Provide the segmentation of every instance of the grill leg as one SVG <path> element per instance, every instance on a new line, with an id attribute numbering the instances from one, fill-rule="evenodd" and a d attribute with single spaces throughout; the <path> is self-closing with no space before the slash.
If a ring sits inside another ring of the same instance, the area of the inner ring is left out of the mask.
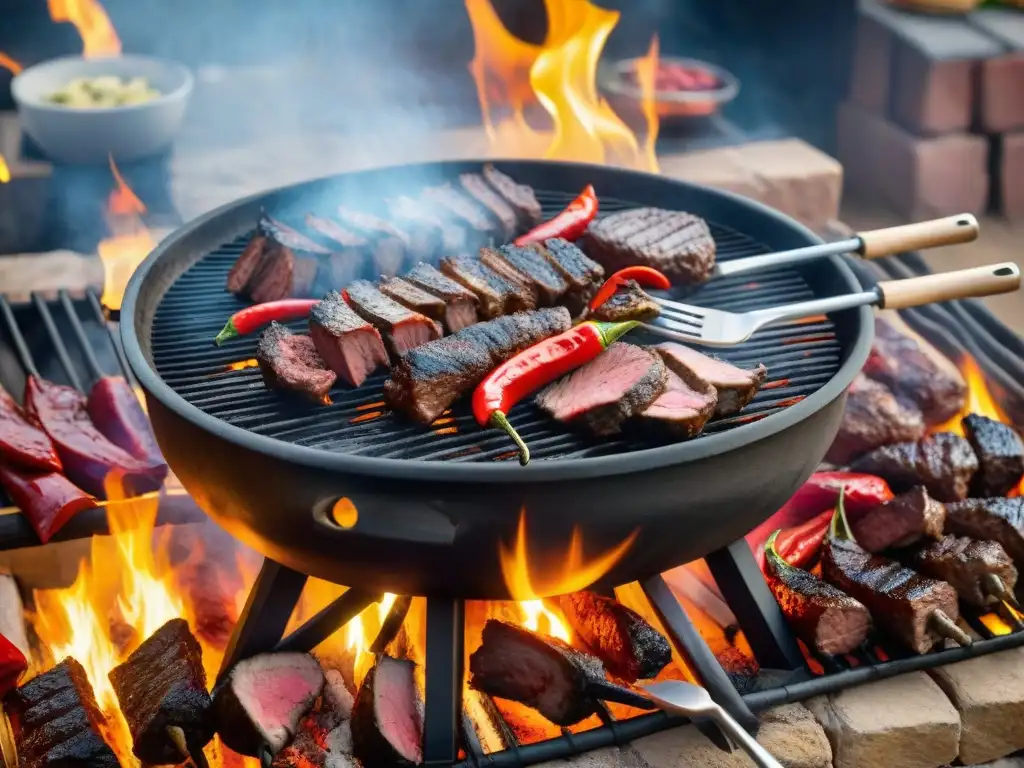
<path id="1" fill-rule="evenodd" d="M 217 679 L 219 683 L 237 662 L 254 655 L 272 650 L 281 639 L 290 617 L 298 601 L 307 579 L 306 575 L 294 571 L 265 557 L 260 571 L 249 594 L 224 656 Z"/>
<path id="2" fill-rule="evenodd" d="M 424 744 L 424 764 L 429 765 L 452 765 L 458 760 L 458 734 L 461 723 L 462 708 L 464 634 L 464 603 L 459 599 L 429 598 L 427 602 L 426 645 Z"/>
<path id="3" fill-rule="evenodd" d="M 761 665 L 768 668 L 784 670 L 802 670 L 806 666 L 803 657 L 787 622 L 770 591 L 746 541 L 741 539 L 724 549 L 718 550 L 706 556 L 705 560 L 725 600 L 735 613 L 756 658 Z"/>

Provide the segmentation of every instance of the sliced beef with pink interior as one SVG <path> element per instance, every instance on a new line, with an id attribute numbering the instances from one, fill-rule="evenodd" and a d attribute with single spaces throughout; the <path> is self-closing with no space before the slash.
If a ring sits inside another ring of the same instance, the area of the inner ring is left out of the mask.
<path id="1" fill-rule="evenodd" d="M 516 210 L 520 230 L 526 231 L 541 223 L 543 219 L 542 208 L 533 189 L 529 185 L 520 184 L 488 163 L 483 166 L 483 177 L 492 188 Z"/>
<path id="2" fill-rule="evenodd" d="M 417 765 L 423 761 L 423 720 L 414 676 L 415 666 L 412 662 L 393 658 L 385 654 L 379 654 L 363 681 L 356 696 L 352 714 L 352 732 L 353 754 L 366 766 L 394 766 Z"/>
<path id="3" fill-rule="evenodd" d="M 576 426 L 582 426 L 598 436 L 614 435 L 620 432 L 625 421 L 648 408 L 665 391 L 668 380 L 668 371 L 660 356 L 650 350 L 618 341 L 591 361 L 541 392 L 536 400 L 541 408 L 558 421 Z"/>
<path id="4" fill-rule="evenodd" d="M 443 322 L 448 333 L 455 333 L 477 322 L 478 317 L 477 308 L 479 301 L 476 295 L 429 264 L 420 261 L 405 276 L 405 280 L 445 302 L 446 306 Z"/>
<path id="5" fill-rule="evenodd" d="M 320 262 L 331 254 L 329 250 L 298 231 L 262 212 L 257 226 L 257 236 L 264 238 L 260 258 L 251 271 L 244 285 L 236 291 L 247 296 L 257 303 L 309 295 L 313 288 Z M 240 271 L 233 276 L 229 274 L 229 287 L 241 284 L 240 274 L 248 270 L 248 266 L 236 264 Z M 240 261 L 247 255 L 244 251 Z"/>
<path id="6" fill-rule="evenodd" d="M 267 745 L 273 754 L 279 752 L 293 737 L 301 718 L 309 711 L 324 687 L 324 674 L 317 660 L 308 654 L 291 652 L 262 654 L 239 662 L 216 688 L 213 695 L 213 716 L 217 731 L 226 745 L 239 754 L 256 757 L 262 745 Z"/>
<path id="7" fill-rule="evenodd" d="M 943 504 L 931 498 L 924 486 L 918 486 L 852 518 L 851 525 L 855 539 L 867 551 L 875 553 L 892 548 L 909 546 L 924 538 L 937 539 L 942 537 L 947 513 Z"/>
<path id="8" fill-rule="evenodd" d="M 668 379 L 665 391 L 646 409 L 638 415 L 638 424 L 681 438 L 690 438 L 699 434 L 713 414 L 717 404 L 718 396 L 716 389 L 677 361 L 672 355 L 655 347 L 668 369 Z"/>
<path id="9" fill-rule="evenodd" d="M 602 304 L 591 311 L 587 319 L 606 322 L 618 322 L 631 320 L 646 321 L 656 318 L 660 313 L 660 307 L 641 287 L 635 280 L 628 280 L 617 287 L 615 293 Z"/>
<path id="10" fill-rule="evenodd" d="M 718 398 L 715 415 L 721 417 L 735 414 L 748 404 L 763 384 L 767 375 L 767 370 L 762 364 L 750 370 L 740 368 L 728 362 L 703 354 L 683 345 L 671 342 L 666 342 L 656 346 L 660 353 L 670 355 L 680 365 L 686 367 L 717 390 Z"/>
<path id="11" fill-rule="evenodd" d="M 267 239 L 258 229 L 247 244 L 242 253 L 232 266 L 228 274 L 226 288 L 230 293 L 243 294 L 253 274 L 261 262 L 267 243 Z"/>
<path id="12" fill-rule="evenodd" d="M 427 342 L 440 338 L 442 334 L 441 326 L 429 318 L 394 301 L 382 293 L 371 282 L 360 280 L 352 283 L 345 290 L 346 297 L 354 311 L 361 317 L 375 326 L 380 332 L 387 348 L 394 359 L 401 357 L 407 351 Z"/>
<path id="13" fill-rule="evenodd" d="M 506 241 L 512 238 L 518 231 L 517 213 L 510 203 L 492 188 L 480 174 L 466 173 L 460 175 L 459 180 L 463 190 L 485 209 L 500 225 L 501 237 Z"/>
<path id="14" fill-rule="evenodd" d="M 847 398 L 839 430 L 826 456 L 829 461 L 838 465 L 845 465 L 859 456 L 884 445 L 917 440 L 924 436 L 926 427 L 920 411 L 911 404 L 902 402 L 896 398 L 887 386 L 860 373 L 855 378 L 848 389 Z"/>
<path id="15" fill-rule="evenodd" d="M 256 357 L 264 382 L 269 388 L 300 393 L 314 402 L 326 403 L 329 391 L 336 381 L 336 374 L 327 367 L 316 349 L 314 340 L 308 336 L 296 334 L 275 321 L 261 335 L 257 347 Z"/>
<path id="16" fill-rule="evenodd" d="M 309 322 L 312 339 L 318 352 L 330 369 L 349 385 L 359 387 L 376 368 L 388 364 L 388 356 L 379 331 L 371 324 L 355 313 L 337 291 L 328 294 L 311 309 Z"/>
<path id="17" fill-rule="evenodd" d="M 444 300 L 428 292 L 405 279 L 396 277 L 382 279 L 378 284 L 379 290 L 388 297 L 414 312 L 424 315 L 441 324 L 445 319 L 447 307 Z"/>

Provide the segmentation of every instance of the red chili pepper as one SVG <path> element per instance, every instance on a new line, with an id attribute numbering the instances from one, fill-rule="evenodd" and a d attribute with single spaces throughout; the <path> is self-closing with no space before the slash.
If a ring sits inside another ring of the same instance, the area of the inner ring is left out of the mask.
<path id="1" fill-rule="evenodd" d="M 614 295 L 620 285 L 630 280 L 635 280 L 640 286 L 663 290 L 667 290 L 672 287 L 670 280 L 661 272 L 651 267 L 643 266 L 632 266 L 619 270 L 607 279 L 594 296 L 589 305 L 590 310 L 598 308 Z"/>
<path id="2" fill-rule="evenodd" d="M 588 184 L 579 195 L 560 213 L 552 219 L 539 225 L 533 229 L 514 240 L 515 245 L 522 246 L 555 238 L 563 238 L 570 241 L 574 241 L 583 235 L 590 223 L 597 214 L 599 203 L 592 185 Z"/>
<path id="3" fill-rule="evenodd" d="M 39 471 L 62 471 L 62 465 L 51 440 L 39 426 L 28 419 L 21 408 L 9 393 L 0 386 L 0 457 L 15 465 Z"/>
<path id="4" fill-rule="evenodd" d="M 28 661 L 20 649 L 0 633 L 0 699 L 16 688 L 19 680 L 28 667 Z"/>
<path id="5" fill-rule="evenodd" d="M 491 372 L 475 389 L 472 404 L 475 418 L 482 427 L 492 426 L 504 430 L 518 446 L 521 464 L 525 466 L 529 461 L 530 455 L 528 447 L 507 419 L 507 414 L 514 405 L 533 392 L 595 358 L 618 338 L 639 325 L 635 320 L 615 323 L 587 321 L 563 333 L 542 341 L 513 357 Z"/>
<path id="6" fill-rule="evenodd" d="M 835 511 L 830 509 L 800 525 L 791 528 L 778 530 L 769 537 L 770 542 L 774 536 L 774 547 L 777 555 L 790 565 L 802 568 L 809 564 L 820 551 Z M 764 572 L 768 548 L 767 541 L 758 554 L 759 564 Z"/>
<path id="7" fill-rule="evenodd" d="M 0 484 L 7 492 L 37 533 L 42 544 L 46 544 L 69 520 L 82 511 L 96 506 L 96 501 L 61 474 L 54 472 L 35 472 L 0 464 Z"/>
<path id="8" fill-rule="evenodd" d="M 224 327 L 215 338 L 215 342 L 218 346 L 229 339 L 250 333 L 274 321 L 284 321 L 305 318 L 320 299 L 285 299 L 254 305 L 243 309 L 231 316 Z"/>

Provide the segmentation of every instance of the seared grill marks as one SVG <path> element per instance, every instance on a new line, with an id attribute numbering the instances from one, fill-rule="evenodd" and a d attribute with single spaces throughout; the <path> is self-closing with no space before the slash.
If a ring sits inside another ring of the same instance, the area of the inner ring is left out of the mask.
<path id="1" fill-rule="evenodd" d="M 261 334 L 256 356 L 265 384 L 272 389 L 302 393 L 315 402 L 324 402 L 336 379 L 335 373 L 327 368 L 317 351 L 313 339 L 308 336 L 297 335 L 278 323 L 273 323 Z"/>
<path id="2" fill-rule="evenodd" d="M 921 574 L 949 583 L 966 603 L 981 608 L 999 602 L 1012 594 L 1018 578 L 1018 572 L 1009 556 L 1000 544 L 995 541 L 981 541 L 947 534 L 937 541 L 913 549 L 902 555 L 905 563 Z"/>
<path id="3" fill-rule="evenodd" d="M 979 467 L 978 460 L 969 442 L 963 438 L 951 433 L 936 433 L 917 442 L 901 443 L 883 446 L 862 456 L 851 464 L 852 471 L 878 475 L 887 480 L 894 490 L 905 490 L 917 485 L 924 485 L 933 497 L 944 502 L 958 501 L 967 497 L 971 479 Z"/>
<path id="4" fill-rule="evenodd" d="M 946 505 L 947 513 L 947 530 L 952 533 L 978 539 L 995 541 L 1001 544 L 1019 568 L 1024 568 L 1024 497 L 1010 498 L 998 498 L 970 499 Z"/>
<path id="5" fill-rule="evenodd" d="M 869 552 L 879 552 L 896 547 L 910 546 L 923 538 L 938 539 L 942 537 L 946 515 L 945 507 L 930 497 L 924 487 L 919 486 L 861 514 L 851 522 L 852 531 L 858 543 Z"/>
<path id="6" fill-rule="evenodd" d="M 610 298 L 590 313 L 590 319 L 607 322 L 617 322 L 629 320 L 648 321 L 660 315 L 660 306 L 649 297 L 635 280 L 629 280 L 619 286 Z"/>
<path id="7" fill-rule="evenodd" d="M 381 293 L 374 285 L 366 281 L 355 281 L 347 287 L 346 294 L 352 309 L 361 317 L 380 331 L 388 350 L 394 358 L 398 358 L 408 350 L 441 336 L 441 326 L 425 316 L 410 310 Z"/>
<path id="8" fill-rule="evenodd" d="M 480 315 L 486 319 L 491 319 L 516 312 L 536 308 L 536 300 L 529 289 L 522 283 L 508 279 L 484 264 L 481 258 L 467 255 L 456 255 L 443 258 L 440 265 L 441 272 L 474 293 L 480 300 Z"/>
<path id="9" fill-rule="evenodd" d="M 1003 496 L 1018 486 L 1024 474 L 1024 442 L 1013 427 L 977 414 L 970 414 L 961 421 L 966 436 L 979 461 L 980 466 L 971 483 L 971 493 L 975 496 Z"/>
<path id="10" fill-rule="evenodd" d="M 369 374 L 378 367 L 387 364 L 388 358 L 380 332 L 366 320 L 359 316 L 337 292 L 330 292 L 310 312 L 309 324 L 312 339 L 320 355 L 330 368 L 345 382 L 352 386 L 360 386 Z"/>
<path id="11" fill-rule="evenodd" d="M 446 306 L 443 321 L 447 333 L 454 333 L 477 322 L 477 307 L 479 300 L 475 294 L 443 274 L 431 265 L 420 262 L 405 276 L 408 281 L 419 288 L 443 301 Z"/>

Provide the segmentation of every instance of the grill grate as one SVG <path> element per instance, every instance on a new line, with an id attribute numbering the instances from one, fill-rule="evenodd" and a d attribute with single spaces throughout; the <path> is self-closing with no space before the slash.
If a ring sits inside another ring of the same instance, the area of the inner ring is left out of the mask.
<path id="1" fill-rule="evenodd" d="M 311 406 L 266 390 L 257 367 L 229 368 L 254 357 L 258 336 L 235 339 L 216 349 L 211 342 L 228 317 L 246 304 L 224 290 L 226 275 L 249 239 L 244 235 L 200 259 L 175 282 L 165 295 L 156 314 L 151 335 L 154 365 L 165 382 L 194 406 L 234 426 L 291 443 L 341 453 L 371 457 L 436 461 L 474 462 L 511 459 L 516 455 L 503 434 L 478 430 L 465 399 L 436 420 L 429 431 L 389 413 L 381 389 L 387 373 L 377 373 L 355 391 L 338 385 L 331 393 L 331 406 Z M 707 424 L 706 435 L 771 416 L 814 392 L 833 376 L 841 363 L 841 350 L 831 321 L 824 319 L 766 329 L 741 346 L 719 352 L 722 358 L 742 366 L 767 365 L 769 381 L 741 414 Z M 723 310 L 744 311 L 815 298 L 815 294 L 796 269 L 777 269 L 748 277 L 722 278 L 688 296 L 686 301 Z M 599 442 L 557 427 L 530 401 L 513 408 L 510 419 L 530 445 L 534 459 L 579 458 L 621 453 L 651 447 L 649 442 L 627 437 Z M 712 223 L 711 227 L 721 261 L 765 253 L 767 248 L 742 234 Z M 569 203 L 570 195 L 537 192 L 548 218 Z M 602 198 L 602 214 L 639 206 L 620 200 Z M 633 340 L 653 342 L 658 339 L 636 333 Z M 303 330 L 304 321 L 289 324 L 293 330 Z"/>

